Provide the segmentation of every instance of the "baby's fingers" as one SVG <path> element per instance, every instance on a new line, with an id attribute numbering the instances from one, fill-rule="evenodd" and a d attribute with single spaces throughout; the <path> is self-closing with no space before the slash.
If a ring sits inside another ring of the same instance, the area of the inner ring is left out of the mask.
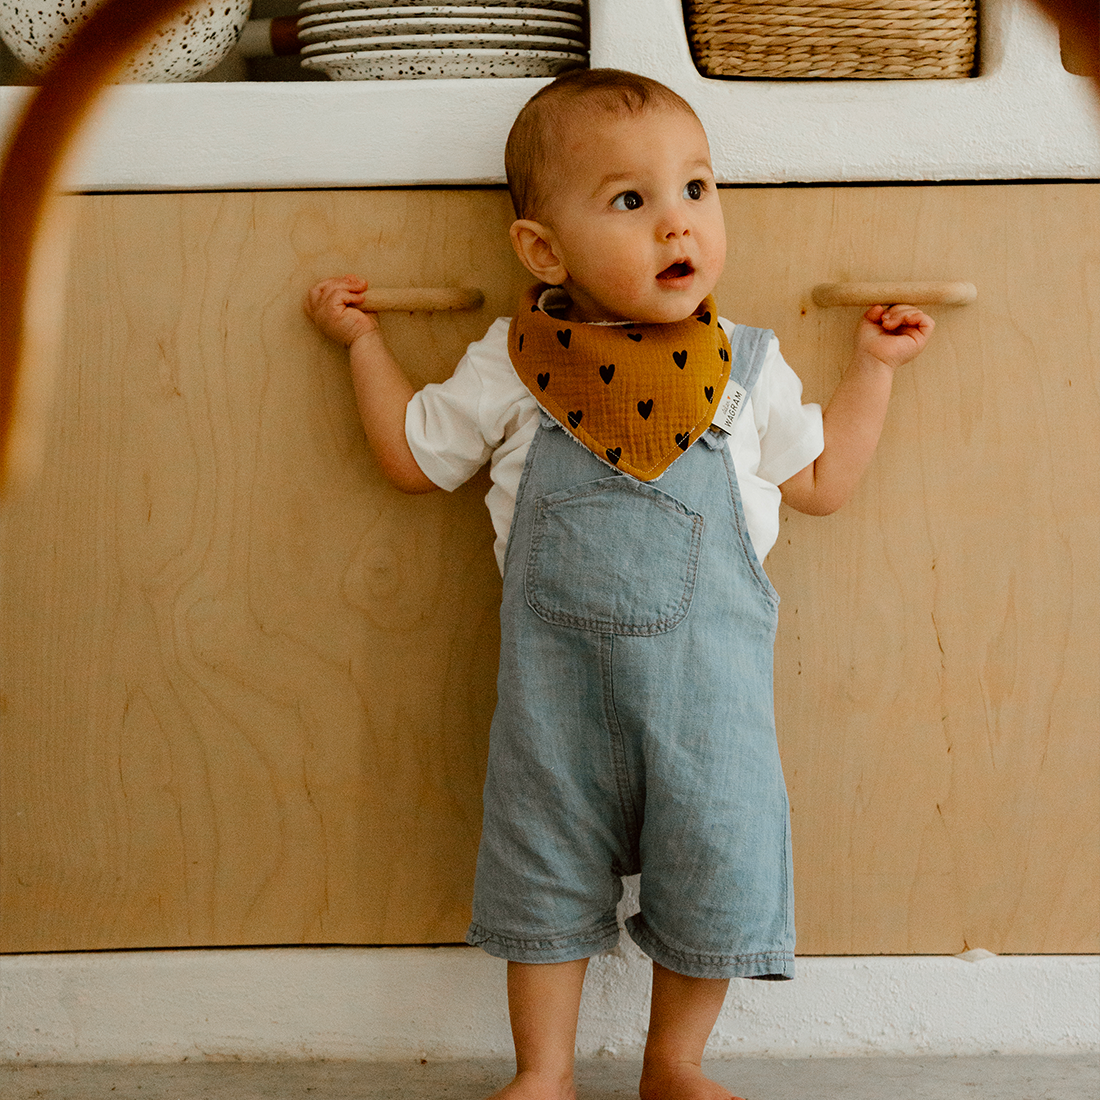
<path id="1" fill-rule="evenodd" d="M 934 321 L 922 311 L 915 307 L 907 305 L 893 305 L 884 308 L 877 322 L 884 328 L 891 331 L 901 328 L 915 329 L 929 335 L 934 327 Z"/>
<path id="2" fill-rule="evenodd" d="M 308 315 L 315 319 L 325 315 L 338 315 L 345 307 L 357 305 L 361 301 L 363 292 L 366 288 L 366 282 L 354 276 L 345 276 L 338 278 L 332 278 L 321 281 L 310 288 L 306 295 L 305 308 Z"/>
<path id="3" fill-rule="evenodd" d="M 353 295 L 360 294 L 367 286 L 367 281 L 353 275 L 346 275 L 338 277 L 332 277 L 319 281 L 310 290 L 310 294 L 320 297 L 349 294 Z"/>
<path id="4" fill-rule="evenodd" d="M 321 281 L 307 291 L 304 305 L 306 314 L 325 336 L 345 346 L 350 346 L 360 335 L 377 328 L 377 319 L 362 309 L 364 292 L 368 286 L 366 281 L 353 274 Z"/>
<path id="5" fill-rule="evenodd" d="M 368 287 L 368 281 L 354 274 L 350 274 L 332 281 L 345 304 L 360 300 Z"/>

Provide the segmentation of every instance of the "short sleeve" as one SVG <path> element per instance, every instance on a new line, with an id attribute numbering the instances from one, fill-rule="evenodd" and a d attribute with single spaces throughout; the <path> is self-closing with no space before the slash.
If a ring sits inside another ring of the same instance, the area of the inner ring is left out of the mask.
<path id="1" fill-rule="evenodd" d="M 763 479 L 778 486 L 814 461 L 824 450 L 822 411 L 817 403 L 802 404 L 802 382 L 780 353 L 778 339 L 772 339 L 759 380 L 752 394 L 753 413 L 760 442 L 760 460 L 756 472 Z"/>
<path id="2" fill-rule="evenodd" d="M 410 450 L 426 476 L 442 489 L 453 490 L 470 478 L 490 457 L 506 436 L 518 402 L 528 397 L 527 391 L 514 372 L 507 354 L 508 318 L 496 320 L 482 340 L 471 344 L 452 376 L 444 382 L 429 384 L 415 394 L 406 408 L 405 431 Z"/>

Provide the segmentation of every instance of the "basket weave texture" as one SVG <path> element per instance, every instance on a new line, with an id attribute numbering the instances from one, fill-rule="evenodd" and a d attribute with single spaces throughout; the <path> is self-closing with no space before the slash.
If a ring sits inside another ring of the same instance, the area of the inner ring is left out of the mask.
<path id="1" fill-rule="evenodd" d="M 973 73 L 977 38 L 977 0 L 685 0 L 687 30 L 696 65 L 706 77 L 863 79 L 938 79 L 967 77 Z"/>

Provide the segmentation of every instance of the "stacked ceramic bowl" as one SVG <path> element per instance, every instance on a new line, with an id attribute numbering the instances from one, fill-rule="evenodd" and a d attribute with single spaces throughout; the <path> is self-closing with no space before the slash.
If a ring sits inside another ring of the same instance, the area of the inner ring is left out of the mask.
<path id="1" fill-rule="evenodd" d="M 206 0 L 193 0 L 186 8 L 162 26 L 152 38 L 131 57 L 115 77 L 120 83 L 192 81 L 214 68 L 233 48 L 249 17 L 252 0 L 224 0 L 216 4 Z M 0 0 L 0 37 L 20 61 L 34 72 L 41 72 L 52 64 L 103 0 Z"/>
<path id="2" fill-rule="evenodd" d="M 587 64 L 585 0 L 443 0 L 439 5 L 421 0 L 300 0 L 298 29 L 303 67 L 321 72 L 336 80 L 549 76 Z"/>

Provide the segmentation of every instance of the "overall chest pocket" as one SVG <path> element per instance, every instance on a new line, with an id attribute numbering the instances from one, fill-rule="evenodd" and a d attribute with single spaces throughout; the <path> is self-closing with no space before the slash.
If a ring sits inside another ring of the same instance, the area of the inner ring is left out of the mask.
<path id="1" fill-rule="evenodd" d="M 536 502 L 525 580 L 526 599 L 530 607 L 546 622 L 599 633 L 640 636 L 657 635 L 673 629 L 687 615 L 693 595 L 704 525 L 703 517 L 660 489 L 617 475 L 542 496 Z"/>

